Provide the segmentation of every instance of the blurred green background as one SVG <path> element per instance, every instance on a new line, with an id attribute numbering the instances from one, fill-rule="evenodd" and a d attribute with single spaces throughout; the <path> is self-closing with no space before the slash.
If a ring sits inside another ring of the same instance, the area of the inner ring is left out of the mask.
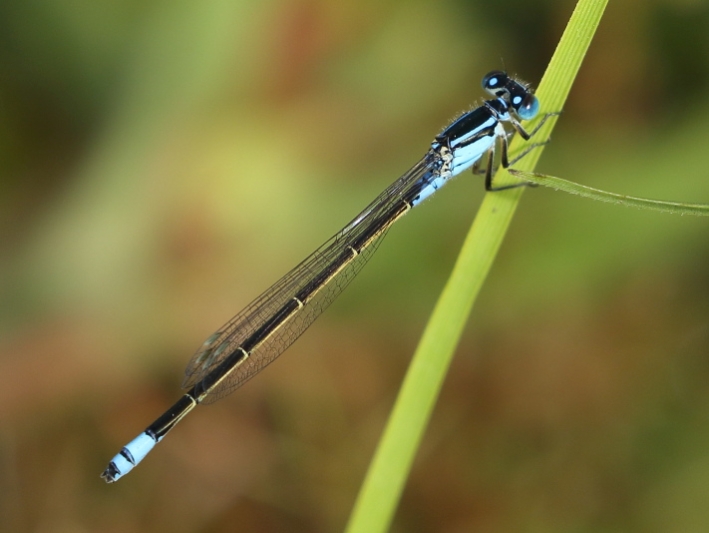
<path id="1" fill-rule="evenodd" d="M 488 70 L 505 68 L 536 85 L 573 8 L 573 1 L 370 2 L 191 0 L 4 0 L 0 5 L 0 377 L 0 530 L 49 532 L 340 531 L 345 522 L 413 350 L 483 194 L 482 179 L 465 174 L 396 226 L 357 281 L 279 361 L 235 394 L 188 417 L 131 475 L 110 487 L 98 478 L 110 457 L 179 397 L 182 368 L 208 335 L 336 231 L 422 155 L 436 132 L 481 99 L 480 79 Z M 707 531 L 709 524 L 709 228 L 707 220 L 629 210 L 538 189 L 528 191 L 471 318 L 392 527 L 396 532 L 626 532 Z M 709 202 L 709 4 L 694 0 L 612 1 L 538 170 L 616 192 L 680 201 Z"/>

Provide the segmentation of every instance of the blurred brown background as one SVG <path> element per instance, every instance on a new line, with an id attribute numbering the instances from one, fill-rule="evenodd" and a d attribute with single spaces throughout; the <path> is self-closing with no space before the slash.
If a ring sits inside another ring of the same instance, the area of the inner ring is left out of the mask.
<path id="1" fill-rule="evenodd" d="M 179 397 L 182 368 L 208 335 L 336 231 L 423 154 L 432 138 L 451 119 L 481 99 L 480 77 L 502 66 L 536 85 L 573 8 L 573 1 L 370 2 L 189 0 L 3 0 L 0 9 L 0 530 L 50 532 L 325 532 L 342 530 L 415 345 L 482 196 L 482 179 L 465 174 L 395 227 L 358 280 L 280 360 L 231 397 L 193 413 L 129 476 L 110 487 L 98 478 L 109 458 Z M 621 532 L 707 531 L 709 522 L 709 228 L 707 220 L 623 209 L 539 189 L 527 192 L 460 346 L 392 527 L 395 532 Z M 612 1 L 538 170 L 612 191 L 664 199 L 709 202 L 709 5 L 693 0 Z"/>

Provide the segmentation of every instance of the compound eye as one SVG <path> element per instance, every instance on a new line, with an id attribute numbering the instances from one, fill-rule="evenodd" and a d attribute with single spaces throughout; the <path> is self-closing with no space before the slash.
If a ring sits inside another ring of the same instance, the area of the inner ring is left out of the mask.
<path id="1" fill-rule="evenodd" d="M 506 73 L 501 71 L 492 71 L 485 76 L 482 81 L 482 88 L 496 96 L 500 96 L 500 91 L 504 89 L 509 79 Z"/>
<path id="2" fill-rule="evenodd" d="M 512 96 L 512 105 L 520 118 L 524 120 L 529 120 L 537 116 L 540 107 L 539 100 L 534 95 L 528 94 L 524 97 L 518 95 Z"/>

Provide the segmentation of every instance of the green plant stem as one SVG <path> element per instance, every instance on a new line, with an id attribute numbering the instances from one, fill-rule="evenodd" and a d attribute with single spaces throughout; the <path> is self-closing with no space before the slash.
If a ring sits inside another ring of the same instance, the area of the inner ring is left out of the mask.
<path id="1" fill-rule="evenodd" d="M 382 533 L 388 530 L 415 456 L 455 350 L 475 299 L 490 268 L 524 189 L 519 188 L 486 195 L 448 281 L 437 303 L 418 346 L 359 494 L 346 529 L 347 533 Z M 547 112 L 561 110 L 606 6 L 608 0 L 579 0 L 536 94 Z M 541 153 L 541 148 L 532 152 L 516 166 L 521 170 L 532 171 Z M 536 139 L 547 139 L 558 117 L 552 117 L 537 134 Z M 496 183 L 504 183 L 515 178 L 498 175 Z M 521 147 L 519 135 L 512 144 L 513 151 Z"/>

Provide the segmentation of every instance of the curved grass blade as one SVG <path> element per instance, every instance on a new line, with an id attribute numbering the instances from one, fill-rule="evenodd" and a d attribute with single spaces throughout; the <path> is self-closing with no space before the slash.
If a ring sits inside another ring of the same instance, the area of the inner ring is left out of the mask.
<path id="1" fill-rule="evenodd" d="M 709 216 L 709 204 L 676 202 L 648 199 L 609 192 L 583 185 L 560 178 L 544 174 L 514 169 L 508 169 L 509 173 L 522 180 L 571 194 L 603 202 L 673 214 L 701 216 Z"/>

